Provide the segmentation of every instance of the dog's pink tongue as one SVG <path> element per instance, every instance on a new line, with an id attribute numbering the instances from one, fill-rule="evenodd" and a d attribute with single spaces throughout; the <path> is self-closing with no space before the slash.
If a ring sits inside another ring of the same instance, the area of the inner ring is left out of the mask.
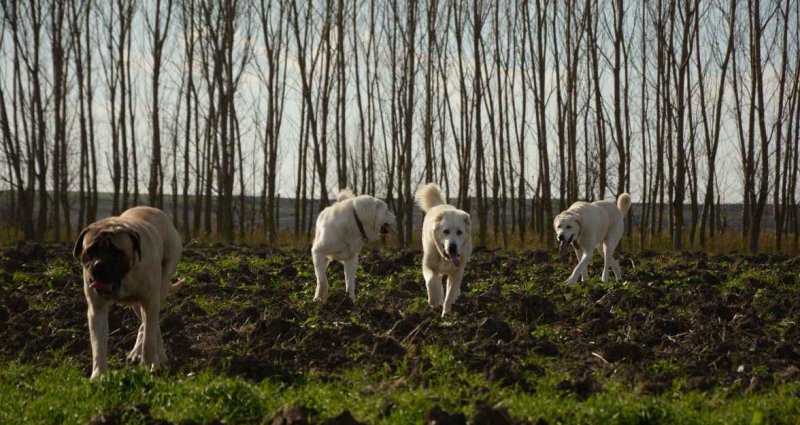
<path id="1" fill-rule="evenodd" d="M 89 286 L 99 292 L 108 292 L 112 290 L 112 285 L 106 282 L 96 280 Z"/>
<path id="2" fill-rule="evenodd" d="M 569 244 L 567 241 L 561 241 L 559 247 L 559 255 L 563 257 L 564 256 L 568 254 Z"/>

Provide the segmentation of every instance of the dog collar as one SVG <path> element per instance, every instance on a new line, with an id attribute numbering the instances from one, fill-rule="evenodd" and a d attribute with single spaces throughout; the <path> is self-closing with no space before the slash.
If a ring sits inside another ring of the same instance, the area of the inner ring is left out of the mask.
<path id="1" fill-rule="evenodd" d="M 360 233 L 363 241 L 365 242 L 369 241 L 365 231 L 363 224 L 358 215 L 355 209 L 353 209 L 354 216 Z"/>

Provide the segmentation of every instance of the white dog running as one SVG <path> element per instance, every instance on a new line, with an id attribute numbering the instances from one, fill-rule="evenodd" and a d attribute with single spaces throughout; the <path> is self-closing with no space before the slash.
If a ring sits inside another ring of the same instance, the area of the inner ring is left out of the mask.
<path id="1" fill-rule="evenodd" d="M 346 290 L 351 299 L 355 300 L 355 278 L 358 261 L 358 255 L 365 242 L 376 240 L 393 230 L 396 224 L 396 218 L 384 201 L 367 195 L 355 196 L 351 190 L 343 188 L 338 195 L 335 203 L 321 211 L 316 222 L 315 236 L 311 251 L 317 280 L 314 300 L 318 301 L 326 297 L 329 287 L 326 271 L 329 261 L 340 261 L 344 266 Z"/>
<path id="2" fill-rule="evenodd" d="M 605 283 L 608 279 L 609 266 L 613 271 L 616 279 L 621 280 L 621 273 L 619 265 L 613 256 L 615 250 L 624 232 L 624 218 L 631 205 L 631 198 L 629 194 L 623 193 L 618 197 L 616 205 L 612 201 L 576 202 L 554 218 L 554 226 L 559 244 L 559 252 L 561 256 L 568 254 L 568 246 L 572 243 L 579 262 L 566 283 L 575 284 L 580 276 L 584 282 L 588 280 L 588 265 L 591 260 L 595 247 L 604 257 L 604 266 L 601 279 Z"/>
<path id="3" fill-rule="evenodd" d="M 460 287 L 466 264 L 471 254 L 470 225 L 470 214 L 445 203 L 438 186 L 432 182 L 418 189 L 415 196 L 417 203 L 426 214 L 423 222 L 422 235 L 423 254 L 422 269 L 427 288 L 429 305 L 433 307 L 443 306 L 442 316 L 448 313 L 456 299 L 460 294 Z M 443 276 L 447 276 L 447 288 L 445 296 L 442 281 Z"/>

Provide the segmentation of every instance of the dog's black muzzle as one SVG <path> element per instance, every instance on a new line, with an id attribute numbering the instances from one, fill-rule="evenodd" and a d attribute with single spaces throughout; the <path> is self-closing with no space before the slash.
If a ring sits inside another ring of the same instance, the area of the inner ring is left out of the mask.
<path id="1" fill-rule="evenodd" d="M 456 244 L 451 244 L 448 246 L 447 253 L 452 257 L 457 257 L 458 255 L 458 248 Z"/>
<path id="2" fill-rule="evenodd" d="M 114 293 L 118 291 L 121 285 L 123 277 L 128 271 L 125 264 L 116 264 L 117 262 L 105 260 L 101 258 L 93 260 L 88 268 L 91 276 L 90 287 L 102 295 Z"/>

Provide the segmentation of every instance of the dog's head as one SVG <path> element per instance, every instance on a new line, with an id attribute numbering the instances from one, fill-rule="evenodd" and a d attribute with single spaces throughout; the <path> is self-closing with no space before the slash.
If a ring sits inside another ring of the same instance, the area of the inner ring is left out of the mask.
<path id="1" fill-rule="evenodd" d="M 554 218 L 554 226 L 559 244 L 559 254 L 563 256 L 568 254 L 569 245 L 579 237 L 581 230 L 581 223 L 579 215 L 566 211 L 561 213 Z"/>
<path id="2" fill-rule="evenodd" d="M 445 260 L 450 261 L 457 267 L 461 266 L 462 256 L 470 245 L 471 225 L 470 215 L 464 211 L 458 210 L 447 210 L 437 214 L 434 218 L 434 238 L 442 256 Z"/>
<path id="3" fill-rule="evenodd" d="M 79 260 L 89 277 L 89 286 L 100 294 L 110 294 L 118 291 L 125 276 L 141 258 L 141 244 L 140 235 L 117 218 L 110 218 L 91 224 L 81 232 L 76 241 L 73 253 L 74 257 Z"/>
<path id="4" fill-rule="evenodd" d="M 368 236 L 370 240 L 375 240 L 380 235 L 385 235 L 391 232 L 396 228 L 397 220 L 395 214 L 390 210 L 385 202 L 377 198 L 366 195 L 361 195 L 353 199 L 353 205 L 356 212 L 363 223 Z"/>

